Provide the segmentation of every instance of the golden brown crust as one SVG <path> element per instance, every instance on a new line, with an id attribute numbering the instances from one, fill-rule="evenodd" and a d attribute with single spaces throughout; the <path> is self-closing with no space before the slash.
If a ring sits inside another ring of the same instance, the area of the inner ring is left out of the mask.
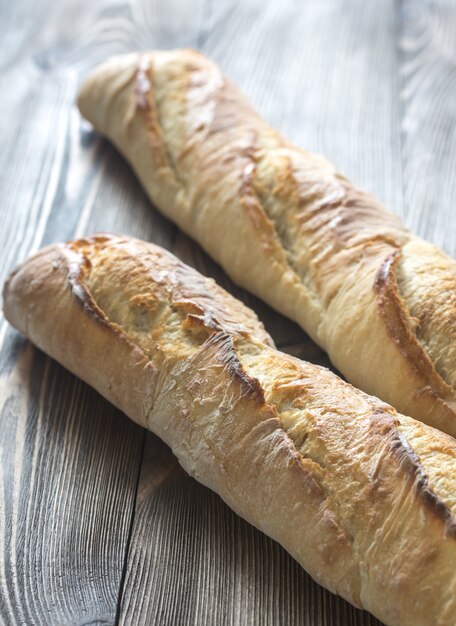
<path id="1" fill-rule="evenodd" d="M 406 231 L 399 219 L 368 194 L 357 189 L 321 157 L 306 152 L 288 142 L 262 120 L 237 89 L 215 65 L 194 50 L 181 50 L 117 57 L 97 69 L 83 84 L 78 101 L 82 113 L 121 150 L 131 163 L 156 206 L 194 238 L 223 266 L 233 279 L 300 324 L 328 352 L 333 362 L 351 382 L 395 405 L 400 410 L 456 436 L 456 352 L 449 341 L 456 329 L 456 295 L 451 305 L 444 306 L 444 293 L 456 280 L 456 264 L 433 248 L 423 257 L 419 240 Z M 401 259 L 389 267 L 388 285 L 381 281 L 381 274 L 392 255 Z M 412 261 L 420 257 L 425 258 L 425 268 Z"/>
<path id="2" fill-rule="evenodd" d="M 401 248 L 401 258 L 396 270 L 396 279 L 401 296 L 407 304 L 409 321 L 416 337 L 423 349 L 430 357 L 438 373 L 450 388 L 456 389 L 456 371 L 454 367 L 456 348 L 456 263 L 429 243 L 414 238 Z M 446 341 L 442 342 L 441 337 L 445 337 Z"/>
<path id="3" fill-rule="evenodd" d="M 420 393 L 430 395 L 441 413 L 447 413 L 449 420 L 454 413 L 453 409 L 445 404 L 445 400 L 454 400 L 454 391 L 438 374 L 431 360 L 420 344 L 415 334 L 410 327 L 410 316 L 399 293 L 396 277 L 396 269 L 401 257 L 401 250 L 396 250 L 381 263 L 376 277 L 375 284 L 378 306 L 392 341 L 397 343 L 405 358 L 411 365 L 419 378 L 423 381 Z"/>
<path id="4" fill-rule="evenodd" d="M 396 426 L 391 447 L 392 452 L 397 456 L 405 471 L 409 473 L 411 481 L 411 487 L 415 489 L 417 494 L 432 513 L 444 523 L 444 530 L 447 535 L 456 538 L 456 517 L 444 500 L 435 493 L 430 486 L 429 478 L 426 474 L 418 456 Z"/>
<path id="5" fill-rule="evenodd" d="M 102 235 L 47 248 L 14 271 L 4 287 L 5 317 L 38 345 L 101 392 L 136 421 L 154 431 L 169 444 L 187 471 L 220 494 L 235 511 L 280 542 L 317 581 L 357 606 L 365 607 L 390 626 L 454 626 L 456 573 L 456 443 L 451 437 L 395 412 L 392 407 L 351 387 L 328 371 L 277 352 L 256 316 L 223 290 L 158 247 L 131 239 Z"/>

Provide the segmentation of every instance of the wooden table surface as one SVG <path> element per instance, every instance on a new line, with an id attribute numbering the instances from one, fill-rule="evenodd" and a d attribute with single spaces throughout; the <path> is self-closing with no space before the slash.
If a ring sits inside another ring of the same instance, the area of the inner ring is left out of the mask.
<path id="1" fill-rule="evenodd" d="M 2 0 L 0 7 L 0 170 L 2 227 L 0 231 L 1 276 L 41 246 L 99 230 L 125 233 L 160 243 L 240 297 L 257 311 L 281 349 L 312 361 L 329 364 L 324 355 L 300 329 L 236 287 L 204 253 L 151 206 L 122 157 L 81 120 L 74 103 L 78 83 L 93 66 L 111 55 L 141 49 L 193 46 L 208 54 L 241 86 L 264 116 L 297 143 L 329 156 L 348 177 L 375 193 L 416 231 L 456 256 L 456 0 L 221 0 Z M 0 619 L 2 624 L 79 625 L 86 624 L 241 625 L 372 626 L 380 623 L 317 586 L 280 547 L 232 513 L 217 496 L 185 475 L 166 445 L 131 422 L 88 387 L 19 336 L 1 319 L 0 381 Z"/>

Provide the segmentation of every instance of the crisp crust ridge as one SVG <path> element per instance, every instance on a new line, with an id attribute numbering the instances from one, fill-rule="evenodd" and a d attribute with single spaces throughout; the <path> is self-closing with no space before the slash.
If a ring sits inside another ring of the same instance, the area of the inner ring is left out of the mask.
<path id="1" fill-rule="evenodd" d="M 410 364 L 420 377 L 426 381 L 427 386 L 422 388 L 418 393 L 428 393 L 433 395 L 435 400 L 454 399 L 454 393 L 452 389 L 437 372 L 431 360 L 422 347 L 410 327 L 408 312 L 400 295 L 395 275 L 397 266 L 401 256 L 401 251 L 397 250 L 387 256 L 380 266 L 377 273 L 374 286 L 378 299 L 378 305 L 387 328 L 392 339 L 397 341 L 401 350 Z M 454 414 L 452 410 L 448 407 L 449 413 Z"/>

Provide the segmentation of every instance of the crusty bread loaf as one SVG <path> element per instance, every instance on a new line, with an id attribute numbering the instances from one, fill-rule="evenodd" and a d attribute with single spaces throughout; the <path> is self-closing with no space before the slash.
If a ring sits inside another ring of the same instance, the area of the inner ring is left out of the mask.
<path id="1" fill-rule="evenodd" d="M 82 86 L 79 98 L 80 111 L 99 131 L 111 139 L 131 163 L 151 198 L 160 210 L 194 238 L 218 261 L 233 279 L 300 324 L 329 355 L 335 366 L 356 386 L 393 404 L 397 409 L 456 436 L 456 263 L 431 245 L 411 235 L 395 216 L 369 195 L 357 189 L 320 156 L 310 154 L 288 142 L 256 114 L 233 84 L 206 58 L 190 49 L 129 55 L 112 59 L 97 69 Z"/>
<path id="2" fill-rule="evenodd" d="M 154 431 L 170 445 L 185 470 L 215 491 L 240 515 L 281 543 L 318 582 L 360 607 L 364 607 L 390 626 L 456 626 L 456 443 L 453 438 L 408 417 L 399 416 L 393 408 L 357 390 L 327 370 L 278 352 L 254 314 L 215 284 L 158 247 L 132 239 L 100 236 L 48 247 L 14 271 L 4 287 L 4 306 L 7 319 L 41 348 L 94 387 L 138 423 Z"/>

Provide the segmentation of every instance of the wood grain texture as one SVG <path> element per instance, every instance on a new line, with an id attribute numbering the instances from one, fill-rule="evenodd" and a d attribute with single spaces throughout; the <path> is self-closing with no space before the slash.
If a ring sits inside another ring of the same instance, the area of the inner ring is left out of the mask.
<path id="1" fill-rule="evenodd" d="M 454 223 L 456 212 L 456 3 L 452 0 L 405 0 L 402 7 L 401 22 L 403 26 L 400 39 L 401 69 L 402 145 L 405 217 L 407 224 L 421 235 L 439 245 L 449 254 L 456 258 L 456 241 Z"/>
<path id="2" fill-rule="evenodd" d="M 8 333 L 6 351 L 14 368 L 4 368 L 0 378 L 2 430 L 0 476 L 0 619 L 2 624 L 60 624 L 113 623 L 129 534 L 138 471 L 142 450 L 143 432 L 89 388 L 23 340 Z"/>
<path id="3" fill-rule="evenodd" d="M 220 283 L 258 312 L 279 347 L 295 355 L 329 366 L 327 358 L 299 328 L 235 286 L 197 246 L 153 209 L 123 159 L 81 120 L 73 102 L 79 82 L 90 69 L 109 56 L 139 49 L 193 46 L 208 54 L 242 87 L 262 114 L 295 142 L 330 157 L 345 174 L 374 193 L 405 218 L 409 226 L 456 255 L 453 224 L 455 199 L 456 3 L 452 0 L 281 0 L 131 0 L 3 1 L 0 5 L 0 172 L 2 229 L 0 233 L 0 279 L 15 264 L 42 245 L 100 230 L 129 234 L 157 242 Z M 278 545 L 241 520 L 215 495 L 185 475 L 166 446 L 125 419 L 96 394 L 11 331 L 0 318 L 0 624 L 254 624 L 375 626 L 379 622 L 318 587 Z"/>
<path id="4" fill-rule="evenodd" d="M 0 624 L 114 624 L 132 517 L 144 433 L 88 388 L 22 340 L 0 319 Z M 71 237 L 80 218 L 80 206 L 91 187 L 92 163 L 80 159 L 79 117 L 73 104 L 78 80 L 76 70 L 64 58 L 87 27 L 87 17 L 94 14 L 89 2 L 58 3 L 47 1 L 3 3 L 0 9 L 0 104 L 2 218 L 0 279 L 16 263 L 48 241 Z"/>
<path id="5" fill-rule="evenodd" d="M 232 0 L 214 4 L 213 12 L 209 14 L 210 26 L 201 50 L 219 63 L 223 70 L 241 86 L 264 117 L 293 141 L 309 150 L 323 153 L 348 177 L 373 192 L 398 213 L 402 213 L 399 118 L 398 77 L 396 42 L 398 11 L 396 0 L 385 0 L 380 3 L 365 2 L 361 0 L 307 0 L 303 2 L 292 0 L 265 3 L 257 0 L 242 3 Z"/>

